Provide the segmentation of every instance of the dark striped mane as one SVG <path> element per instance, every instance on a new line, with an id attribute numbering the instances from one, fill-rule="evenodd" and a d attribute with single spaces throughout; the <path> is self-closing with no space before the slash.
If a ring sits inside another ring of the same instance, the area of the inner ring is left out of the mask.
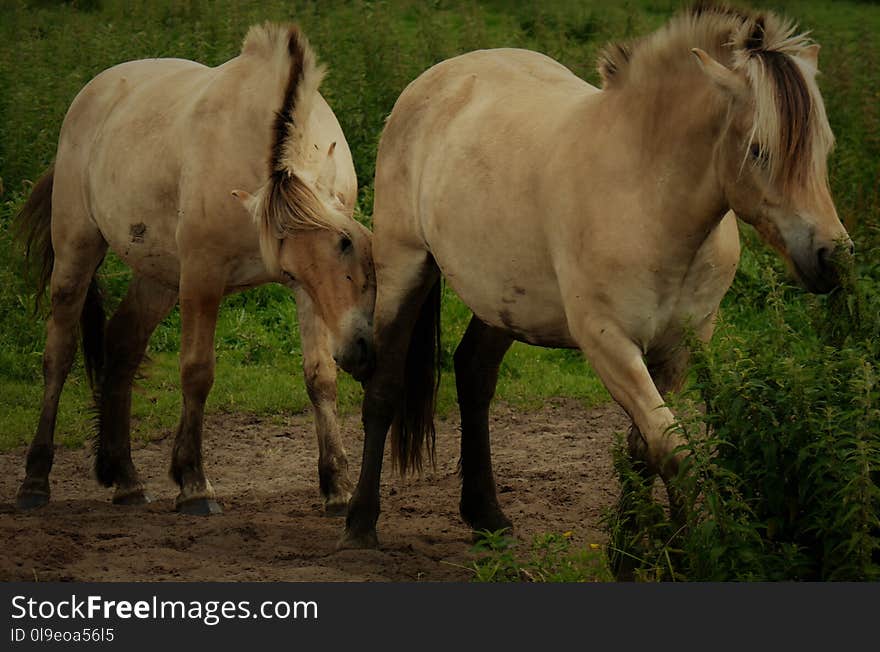
<path id="1" fill-rule="evenodd" d="M 298 26 L 267 23 L 250 28 L 241 51 L 243 55 L 250 54 L 263 57 L 286 72 L 286 81 L 278 110 L 271 126 L 273 135 L 268 161 L 268 183 L 257 193 L 258 207 L 254 214 L 261 227 L 261 248 L 265 262 L 270 269 L 277 271 L 281 239 L 299 230 L 314 229 L 342 230 L 343 216 L 319 197 L 311 179 L 303 174 L 307 167 L 305 132 L 325 71 L 323 66 L 319 65 L 307 39 Z"/>

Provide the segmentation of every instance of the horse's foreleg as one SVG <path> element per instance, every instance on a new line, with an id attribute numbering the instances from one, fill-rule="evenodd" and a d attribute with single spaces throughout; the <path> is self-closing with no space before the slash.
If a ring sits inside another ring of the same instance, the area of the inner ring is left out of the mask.
<path id="1" fill-rule="evenodd" d="M 675 427 L 675 419 L 671 411 L 665 406 L 663 398 L 653 380 L 639 348 L 632 340 L 610 323 L 603 323 L 581 328 L 575 335 L 585 355 L 611 395 L 627 411 L 635 426 L 630 438 L 630 449 L 646 466 L 646 473 L 659 473 L 666 482 L 676 475 L 684 454 L 675 450 L 684 441 Z"/>
<path id="2" fill-rule="evenodd" d="M 489 530 L 494 531 L 512 527 L 510 520 L 505 516 L 498 504 L 492 466 L 489 428 L 488 423 L 490 404 L 495 392 L 500 364 L 512 343 L 512 339 L 506 332 L 488 326 L 474 316 L 471 321 L 454 355 L 458 401 L 461 415 L 461 450 L 460 467 L 462 482 L 460 513 L 465 522 L 475 531 Z"/>
<path id="3" fill-rule="evenodd" d="M 176 435 L 172 454 L 171 475 L 181 489 L 176 499 L 176 510 L 187 514 L 208 515 L 222 511 L 215 499 L 215 493 L 204 473 L 202 455 L 202 434 L 205 402 L 213 384 L 215 363 L 214 340 L 217 317 L 224 290 L 225 277 L 219 270 L 203 271 L 211 265 L 190 271 L 182 269 L 180 288 L 180 308 L 182 324 L 180 363 L 180 371 L 183 400 L 182 414 Z"/>
<path id="4" fill-rule="evenodd" d="M 344 535 L 338 545 L 342 548 L 364 548 L 377 547 L 376 525 L 380 510 L 379 490 L 384 449 L 387 434 L 400 405 L 409 343 L 422 306 L 438 277 L 438 271 L 434 263 L 421 256 L 414 258 L 411 252 L 403 251 L 400 265 L 387 265 L 377 278 L 377 295 L 374 323 L 376 366 L 374 373 L 366 384 L 363 402 L 364 447 L 359 480 L 349 504 Z"/>
<path id="5" fill-rule="evenodd" d="M 326 513 L 331 514 L 344 514 L 350 497 L 352 486 L 349 476 L 347 455 L 340 436 L 336 410 L 337 390 L 337 369 L 333 359 L 329 332 L 307 293 L 299 289 L 296 293 L 297 311 L 299 317 L 305 382 L 309 397 L 313 405 L 319 454 L 318 467 L 319 485 Z"/>
<path id="6" fill-rule="evenodd" d="M 689 351 L 683 346 L 660 357 L 648 356 L 647 365 L 652 381 L 664 400 L 670 392 L 678 391 L 681 387 L 686 376 L 689 359 Z M 637 465 L 637 469 L 646 481 L 650 481 L 656 474 L 658 469 L 647 464 L 648 456 L 648 445 L 647 440 L 634 421 L 627 436 L 628 454 Z"/>
<path id="7" fill-rule="evenodd" d="M 105 351 L 104 376 L 99 395 L 99 429 L 96 449 L 95 470 L 98 480 L 105 486 L 116 486 L 113 499 L 114 504 L 142 504 L 150 501 L 131 458 L 130 425 L 132 384 L 152 333 L 156 327 L 176 303 L 177 292 L 143 276 L 135 276 L 129 286 L 127 294 L 109 322 L 105 334 Z"/>
<path id="8" fill-rule="evenodd" d="M 71 368 L 77 348 L 77 322 L 82 312 L 86 294 L 91 280 L 106 249 L 98 233 L 83 242 L 71 239 L 63 250 L 57 253 L 51 277 L 51 315 L 47 324 L 47 336 L 43 357 L 44 390 L 40 417 L 36 433 L 28 451 L 26 463 L 26 476 L 18 492 L 16 504 L 19 509 L 29 509 L 41 506 L 48 502 L 50 493 L 49 477 L 54 457 L 54 434 L 59 401 L 63 386 Z"/>

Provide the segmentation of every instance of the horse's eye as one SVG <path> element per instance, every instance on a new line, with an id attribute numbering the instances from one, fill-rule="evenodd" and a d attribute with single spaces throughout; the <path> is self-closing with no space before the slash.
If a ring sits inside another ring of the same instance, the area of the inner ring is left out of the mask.
<path id="1" fill-rule="evenodd" d="M 294 276 L 289 272 L 285 270 L 282 270 L 282 275 L 288 280 L 292 282 L 296 282 L 296 280 Z"/>
<path id="2" fill-rule="evenodd" d="M 339 244 L 339 248 L 341 253 L 346 253 L 353 247 L 351 239 L 348 236 L 344 235 L 340 239 Z"/>
<path id="3" fill-rule="evenodd" d="M 762 158 L 762 154 L 760 146 L 756 143 L 752 143 L 750 147 L 750 155 L 753 160 L 758 161 Z"/>

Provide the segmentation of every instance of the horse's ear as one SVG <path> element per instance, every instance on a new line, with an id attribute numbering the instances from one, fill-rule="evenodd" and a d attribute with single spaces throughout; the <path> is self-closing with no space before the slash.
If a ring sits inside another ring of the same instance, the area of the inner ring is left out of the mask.
<path id="1" fill-rule="evenodd" d="M 257 198 L 246 191 L 242 190 L 233 190 L 231 193 L 245 208 L 253 216 L 255 216 L 258 202 Z"/>
<path id="2" fill-rule="evenodd" d="M 818 69 L 818 57 L 820 50 L 820 45 L 814 43 L 804 48 L 801 52 L 799 56 L 810 63 L 814 68 Z"/>
<path id="3" fill-rule="evenodd" d="M 699 63 L 701 68 L 712 81 L 718 86 L 727 92 L 736 97 L 744 95 L 747 89 L 746 82 L 734 72 L 722 64 L 717 61 L 706 52 L 699 48 L 693 48 L 691 51 Z"/>
<path id="4" fill-rule="evenodd" d="M 338 211 L 349 217 L 353 217 L 354 207 L 346 205 L 342 193 L 331 193 L 330 204 Z"/>
<path id="5" fill-rule="evenodd" d="M 329 194 L 332 194 L 332 190 L 336 179 L 336 163 L 334 159 L 334 154 L 336 146 L 335 140 L 330 145 L 321 166 L 316 183 L 317 187 Z"/>

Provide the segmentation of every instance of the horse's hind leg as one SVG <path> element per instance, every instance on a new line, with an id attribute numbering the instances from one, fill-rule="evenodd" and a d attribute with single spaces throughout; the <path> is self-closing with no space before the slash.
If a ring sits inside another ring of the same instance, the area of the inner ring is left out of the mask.
<path id="1" fill-rule="evenodd" d="M 336 409 L 337 389 L 337 370 L 332 355 L 329 332 L 307 293 L 299 289 L 296 293 L 297 309 L 300 325 L 304 374 L 307 391 L 314 408 L 315 422 L 319 454 L 318 467 L 319 485 L 326 513 L 331 514 L 344 514 L 351 494 L 352 485 L 348 473 L 348 460 L 339 432 Z"/>
<path id="2" fill-rule="evenodd" d="M 103 381 L 98 394 L 99 428 L 96 444 L 95 473 L 98 479 L 104 486 L 116 486 L 113 499 L 114 504 L 139 504 L 150 502 L 143 485 L 131 459 L 130 424 L 132 384 L 152 333 L 156 327 L 176 303 L 177 295 L 175 291 L 145 277 L 136 275 L 131 282 L 126 296 L 109 322 L 105 331 L 105 355 Z"/>
<path id="3" fill-rule="evenodd" d="M 460 514 L 474 531 L 494 531 L 512 527 L 511 522 L 503 513 L 498 504 L 491 460 L 490 437 L 488 422 L 490 404 L 496 388 L 499 368 L 502 360 L 512 343 L 512 338 L 504 331 L 490 327 L 474 316 L 471 321 L 454 355 L 458 401 L 461 414 L 461 465 L 462 489 L 460 507 Z"/>
<path id="4" fill-rule="evenodd" d="M 98 231 L 92 227 L 75 232 L 71 229 L 56 240 L 55 259 L 50 282 L 51 314 L 47 324 L 47 335 L 43 358 L 44 391 L 37 431 L 28 451 L 26 465 L 26 476 L 18 492 L 16 504 L 19 509 L 30 509 L 46 504 L 50 494 L 49 476 L 54 456 L 54 433 L 60 394 L 73 362 L 77 347 L 77 323 L 80 317 L 91 280 L 106 250 L 106 244 Z"/>
<path id="5" fill-rule="evenodd" d="M 215 327 L 225 286 L 225 274 L 213 260 L 197 262 L 189 260 L 182 262 L 180 289 L 180 307 L 182 326 L 180 362 L 180 372 L 183 401 L 182 413 L 175 439 L 172 455 L 171 475 L 181 489 L 176 499 L 176 509 L 181 512 L 196 515 L 209 515 L 223 511 L 215 499 L 215 493 L 204 472 L 202 454 L 202 434 L 205 402 L 213 384 L 215 363 L 214 346 Z"/>

